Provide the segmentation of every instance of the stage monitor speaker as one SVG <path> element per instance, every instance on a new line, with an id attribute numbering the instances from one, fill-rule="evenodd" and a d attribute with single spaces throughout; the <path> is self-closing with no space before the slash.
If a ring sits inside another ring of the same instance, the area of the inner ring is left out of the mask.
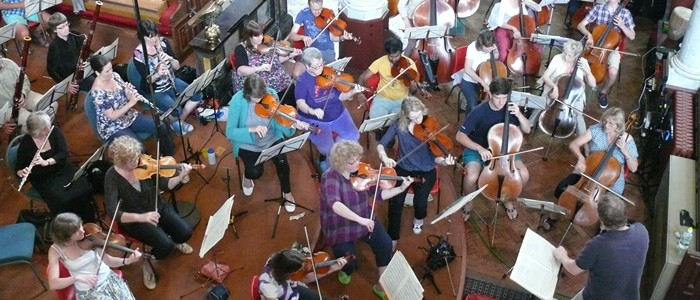
<path id="1" fill-rule="evenodd" d="M 347 31 L 351 32 L 356 37 L 360 39 L 362 43 L 357 43 L 353 41 L 346 41 L 340 42 L 339 49 L 339 54 L 338 58 L 352 57 L 346 68 L 360 72 L 366 70 L 373 61 L 386 54 L 384 50 L 384 40 L 387 35 L 388 25 L 388 19 L 385 14 L 380 18 L 372 20 L 364 21 L 352 19 L 348 17 L 343 13 L 339 18 L 347 23 Z"/>

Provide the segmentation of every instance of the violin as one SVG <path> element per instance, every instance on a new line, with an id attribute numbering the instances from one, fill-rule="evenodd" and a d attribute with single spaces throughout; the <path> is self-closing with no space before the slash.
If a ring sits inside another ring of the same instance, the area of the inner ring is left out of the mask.
<path id="1" fill-rule="evenodd" d="M 386 167 L 382 167 L 381 171 L 376 169 L 371 168 L 370 164 L 366 163 L 360 162 L 358 171 L 354 174 L 351 174 L 350 180 L 353 187 L 356 191 L 366 191 L 379 180 L 379 187 L 382 189 L 389 189 L 395 187 L 397 181 L 401 180 L 405 177 L 397 176 L 395 168 Z M 425 182 L 425 178 L 414 178 L 414 182 L 418 182 L 420 183 Z"/>
<path id="2" fill-rule="evenodd" d="M 536 23 L 533 17 L 524 14 L 523 10 L 523 6 L 520 2 L 519 6 L 520 14 L 511 17 L 507 23 L 512 26 L 518 29 L 521 38 L 517 39 L 513 38 L 512 45 L 508 53 L 506 64 L 511 72 L 517 75 L 535 75 L 539 72 L 541 61 L 541 50 L 538 46 L 527 39 L 536 29 Z"/>
<path id="3" fill-rule="evenodd" d="M 429 115 L 425 115 L 422 122 L 413 127 L 412 133 L 414 137 L 422 142 L 426 142 L 434 155 L 439 157 L 451 155 L 451 151 L 453 147 L 453 141 L 444 134 L 440 133 L 440 130 L 437 119 Z"/>
<path id="4" fill-rule="evenodd" d="M 420 80 L 420 76 L 417 70 L 410 67 L 415 64 L 412 64 L 405 56 L 400 56 L 396 63 L 392 64 L 391 71 L 391 75 L 399 80 L 401 80 L 406 87 L 410 87 L 412 82 L 418 83 Z"/>
<path id="5" fill-rule="evenodd" d="M 289 274 L 288 279 L 294 281 L 301 281 L 306 275 L 306 274 L 314 272 L 315 268 L 317 274 L 322 275 L 326 274 L 330 271 L 330 267 L 335 264 L 336 264 L 339 259 L 329 260 L 330 256 L 328 253 L 322 251 L 314 253 L 312 257 L 307 257 L 304 262 L 303 267 L 299 270 L 293 273 Z M 348 261 L 355 259 L 355 255 L 349 254 L 343 257 Z"/>
<path id="6" fill-rule="evenodd" d="M 604 80 L 607 74 L 607 59 L 611 50 L 617 49 L 623 37 L 619 31 L 614 29 L 615 25 L 614 20 L 620 12 L 629 2 L 629 0 L 625 0 L 617 6 L 617 8 L 606 24 L 596 25 L 591 32 L 595 46 L 585 51 L 584 56 L 590 64 L 591 72 L 596 79 L 596 83 L 599 84 Z"/>
<path id="7" fill-rule="evenodd" d="M 260 117 L 269 119 L 274 117 L 274 118 L 281 126 L 290 127 L 299 121 L 298 118 L 298 113 L 296 109 L 289 105 L 281 105 L 272 94 L 267 93 L 262 98 L 255 106 L 255 113 Z M 306 130 L 311 130 L 317 134 L 321 133 L 321 129 L 313 125 L 304 123 Z"/>
<path id="8" fill-rule="evenodd" d="M 332 67 L 324 66 L 321 74 L 316 77 L 316 85 L 323 89 L 329 89 L 334 87 L 341 92 L 348 92 L 352 90 L 356 85 L 352 76 L 352 75 L 335 71 Z M 364 91 L 370 91 L 367 87 L 362 87 Z"/>
<path id="9" fill-rule="evenodd" d="M 567 188 L 560 196 L 557 204 L 567 209 L 566 217 L 572 220 L 572 222 L 581 226 L 591 226 L 597 223 L 599 219 L 597 208 L 598 199 L 607 191 L 594 182 L 581 175 L 581 179 L 574 185 Z M 636 121 L 636 115 L 631 115 L 626 126 L 626 130 L 621 132 L 615 139 L 607 151 L 597 151 L 590 154 L 586 159 L 586 169 L 584 174 L 607 187 L 612 186 L 619 177 L 622 169 L 621 165 L 616 159 L 612 159 L 614 152 L 618 149 L 617 142 L 623 135 Z"/>
<path id="10" fill-rule="evenodd" d="M 331 9 L 323 8 L 320 14 L 314 19 L 314 23 L 318 28 L 322 29 L 326 29 L 332 34 L 336 36 L 340 36 L 344 35 L 347 31 L 347 23 L 344 21 L 336 17 L 335 13 Z M 360 45 L 361 40 L 348 32 L 352 38 L 348 39 L 351 40 Z"/>
<path id="11" fill-rule="evenodd" d="M 98 246 L 102 246 L 106 244 L 106 247 L 126 253 L 134 253 L 135 251 L 125 246 L 127 241 L 123 235 L 116 233 L 111 233 L 108 240 L 105 243 L 106 234 L 102 230 L 100 226 L 94 223 L 86 223 L 82 225 L 85 232 L 84 238 L 77 244 L 83 249 L 92 249 Z M 148 259 L 154 259 L 153 255 L 146 253 L 142 253 L 142 257 Z M 120 255 L 112 255 L 115 256 L 122 256 Z"/>
<path id="12" fill-rule="evenodd" d="M 296 48 L 292 47 L 289 41 L 277 41 L 272 37 L 268 35 L 264 35 L 263 41 L 257 48 L 258 52 L 262 54 L 268 54 L 274 50 L 277 55 L 282 56 L 287 56 L 296 50 Z"/>
<path id="13" fill-rule="evenodd" d="M 509 200 L 515 200 L 522 190 L 522 179 L 519 171 L 515 165 L 516 160 L 514 155 L 507 155 L 511 153 L 518 152 L 523 141 L 523 135 L 517 126 L 510 124 L 510 112 L 507 106 L 512 104 L 510 100 L 512 95 L 510 93 L 506 102 L 504 123 L 497 124 L 490 128 L 487 135 L 489 147 L 494 154 L 499 154 L 499 157 L 490 160 L 488 166 L 483 169 L 478 179 L 478 184 L 479 188 L 489 184 L 482 192 L 488 199 L 496 201 Z"/>
<path id="14" fill-rule="evenodd" d="M 171 156 L 166 156 L 157 161 L 147 154 L 141 154 L 139 157 L 139 165 L 131 172 L 140 180 L 144 180 L 149 178 L 157 173 L 159 168 L 159 175 L 163 177 L 173 177 L 177 171 L 182 170 L 182 165 L 177 163 L 175 159 Z M 191 165 L 193 169 L 202 169 L 206 167 L 203 163 L 199 165 Z"/>

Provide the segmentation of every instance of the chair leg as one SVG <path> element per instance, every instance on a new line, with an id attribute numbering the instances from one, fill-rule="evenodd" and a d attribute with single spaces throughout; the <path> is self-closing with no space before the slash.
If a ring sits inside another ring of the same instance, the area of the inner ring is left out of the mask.
<path id="1" fill-rule="evenodd" d="M 453 85 L 453 86 L 450 91 L 447 95 L 444 100 L 444 103 L 447 103 L 449 99 L 449 98 L 454 90 L 459 85 Z"/>
<path id="2" fill-rule="evenodd" d="M 39 274 L 36 270 L 34 266 L 31 261 L 21 261 L 24 263 L 28 264 L 33 272 L 35 276 L 42 286 L 44 292 L 48 290 L 47 286 L 41 278 Z"/>

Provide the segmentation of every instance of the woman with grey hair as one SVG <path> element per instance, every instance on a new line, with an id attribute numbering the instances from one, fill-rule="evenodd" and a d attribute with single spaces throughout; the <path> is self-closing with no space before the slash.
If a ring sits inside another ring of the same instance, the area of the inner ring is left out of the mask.
<path id="1" fill-rule="evenodd" d="M 295 89 L 295 96 L 299 119 L 310 124 L 315 124 L 321 131 L 309 137 L 320 152 L 319 165 L 323 172 L 328 168 L 326 158 L 335 142 L 341 140 L 347 140 L 358 141 L 359 133 L 349 113 L 344 106 L 342 101 L 352 100 L 354 95 L 364 90 L 360 85 L 354 85 L 348 92 L 341 92 L 333 86 L 326 88 L 317 85 L 317 78 L 321 76 L 328 77 L 320 74 L 325 70 L 321 51 L 313 47 L 309 47 L 302 52 L 302 61 L 306 70 L 298 78 Z M 332 78 L 323 78 L 330 82 Z"/>
<path id="2" fill-rule="evenodd" d="M 81 177 L 66 188 L 63 187 L 70 182 L 78 169 L 67 160 L 68 154 L 67 145 L 63 134 L 59 128 L 51 129 L 51 118 L 44 111 L 38 111 L 30 114 L 27 120 L 26 128 L 27 134 L 21 138 L 18 148 L 15 171 L 19 177 L 29 176 L 28 180 L 47 204 L 52 215 L 56 215 L 65 212 L 74 212 L 87 222 L 95 222 L 95 206 L 92 188 L 85 177 Z M 47 140 L 43 148 L 39 150 L 43 143 Z"/>

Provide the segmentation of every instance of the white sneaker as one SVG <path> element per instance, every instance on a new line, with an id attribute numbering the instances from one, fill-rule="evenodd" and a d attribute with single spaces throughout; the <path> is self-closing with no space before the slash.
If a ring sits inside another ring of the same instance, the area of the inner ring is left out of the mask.
<path id="1" fill-rule="evenodd" d="M 421 233 L 422 231 L 423 224 L 417 225 L 419 224 L 413 224 L 413 230 L 412 228 L 413 233 L 417 235 Z"/>
<path id="2" fill-rule="evenodd" d="M 182 253 L 185 254 L 190 254 L 193 252 L 193 248 L 189 245 L 186 243 L 181 243 L 183 244 L 178 244 L 174 247 Z"/>
<path id="3" fill-rule="evenodd" d="M 156 288 L 156 280 L 155 275 L 148 265 L 147 262 L 142 269 L 143 275 L 143 282 L 146 288 L 150 290 L 152 290 Z"/>
<path id="4" fill-rule="evenodd" d="M 247 196 L 251 196 L 253 192 L 255 186 L 254 181 L 250 180 L 251 184 L 251 186 L 250 187 L 246 187 L 244 183 L 246 179 L 244 178 L 242 183 L 242 187 L 244 195 Z"/>

